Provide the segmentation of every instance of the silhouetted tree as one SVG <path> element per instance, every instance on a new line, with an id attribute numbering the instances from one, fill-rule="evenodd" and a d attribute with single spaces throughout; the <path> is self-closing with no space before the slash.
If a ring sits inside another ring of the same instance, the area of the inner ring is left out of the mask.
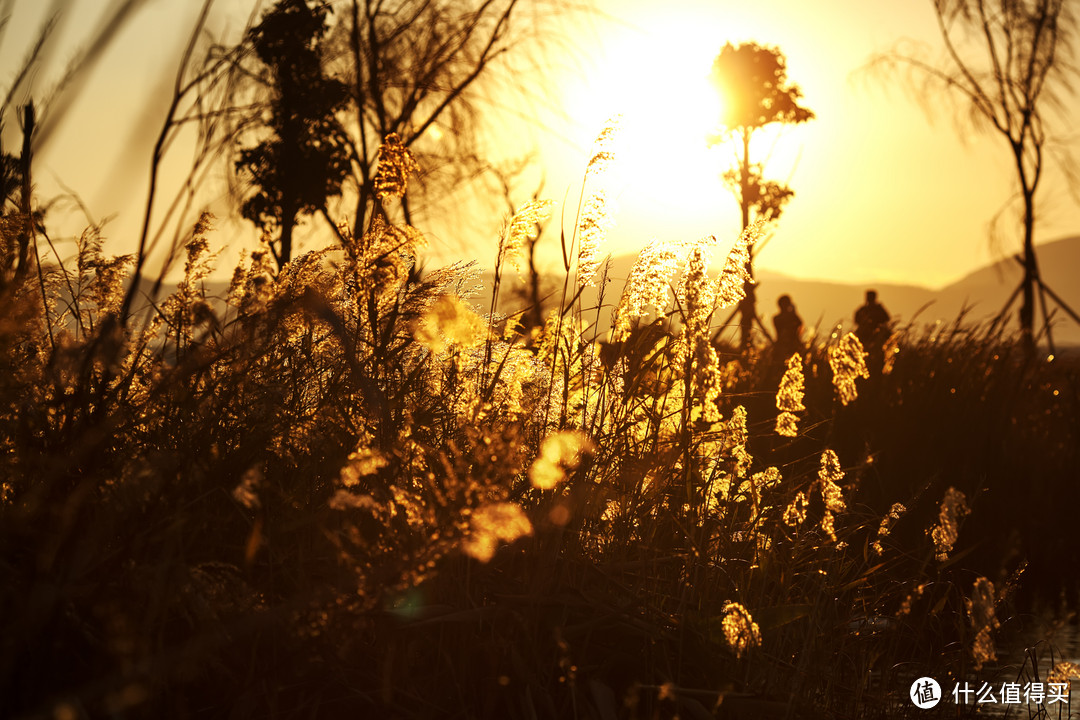
<path id="1" fill-rule="evenodd" d="M 383 212 L 374 187 L 379 148 L 386 137 L 395 134 L 425 169 L 401 200 L 401 211 L 409 222 L 424 198 L 441 197 L 490 170 L 481 140 L 479 103 L 495 93 L 481 81 L 489 76 L 514 84 L 501 86 L 497 103 L 504 107 L 542 91 L 526 87 L 523 73 L 492 73 L 497 64 L 507 71 L 530 59 L 527 42 L 545 17 L 558 15 L 562 0 L 444 0 L 344 0 L 329 15 L 323 6 L 305 12 L 316 19 L 286 20 L 289 14 L 302 16 L 307 5 L 299 0 L 280 0 L 274 11 L 231 54 L 215 47 L 210 57 L 226 53 L 234 58 L 236 79 L 260 80 L 246 59 L 257 55 L 269 68 L 288 68 L 287 57 L 303 59 L 285 78 L 304 80 L 305 92 L 317 94 L 320 103 L 284 108 L 289 100 L 275 73 L 265 82 L 283 101 L 266 106 L 252 82 L 235 82 L 231 115 L 240 135 L 252 111 L 262 112 L 276 132 L 270 142 L 240 158 L 245 170 L 266 175 L 268 182 L 256 182 L 264 189 L 282 187 L 298 175 L 281 170 L 282 151 L 306 148 L 316 182 L 302 182 L 312 201 L 299 207 L 321 213 L 333 229 L 344 219 L 354 230 L 366 228 L 372 212 Z M 273 223 L 288 215 L 285 195 L 273 191 L 263 200 L 253 198 L 246 214 Z M 302 137 L 332 137 L 326 153 L 312 143 L 286 143 L 277 117 L 302 117 Z M 343 206 L 328 210 L 313 201 L 334 196 L 340 187 Z M 330 170 L 317 176 L 315 164 L 330 161 Z M 338 186 L 343 166 L 348 177 Z M 345 99 L 339 102 L 338 88 L 344 88 Z M 269 39 L 281 37 L 285 40 L 271 45 Z"/>
<path id="2" fill-rule="evenodd" d="M 788 81 L 785 58 L 779 49 L 748 42 L 737 46 L 727 43 L 714 61 L 711 78 L 722 98 L 722 112 L 719 122 L 721 131 L 709 140 L 714 144 L 734 137 L 737 143 L 737 165 L 724 174 L 725 183 L 731 188 L 740 206 L 742 229 L 747 228 L 754 219 L 776 220 L 794 193 L 787 185 L 763 179 L 763 163 L 752 163 L 750 157 L 750 144 L 754 133 L 770 125 L 802 123 L 815 117 L 812 112 L 799 104 L 801 89 Z M 746 268 L 751 279 L 744 284 L 745 296 L 740 305 L 740 344 L 745 349 L 751 345 L 752 327 L 757 317 L 752 265 L 754 250 L 752 246 Z"/>
<path id="3" fill-rule="evenodd" d="M 255 146 L 241 150 L 236 161 L 237 170 L 248 176 L 258 190 L 242 203 L 241 214 L 266 231 L 278 230 L 277 249 L 272 248 L 279 267 L 289 262 L 292 252 L 292 233 L 298 216 L 324 211 L 328 199 L 338 195 L 350 169 L 348 138 L 337 117 L 348 101 L 348 91 L 343 82 L 325 75 L 319 46 L 327 30 L 327 5 L 310 6 L 305 0 L 280 0 L 249 33 L 248 41 L 267 72 L 266 82 L 271 92 L 265 125 L 272 135 Z"/>
<path id="4" fill-rule="evenodd" d="M 482 80 L 491 76 L 498 62 L 508 63 L 508 56 L 527 58 L 528 39 L 546 13 L 559 7 L 558 0 L 536 0 L 527 4 L 516 0 L 351 0 L 345 19 L 330 34 L 335 51 L 335 72 L 350 88 L 352 104 L 346 126 L 353 144 L 355 203 L 353 227 L 362 227 L 373 208 L 373 179 L 379 145 L 386 136 L 395 132 L 425 170 L 402 201 L 406 219 L 420 198 L 433 192 L 449 191 L 490 170 L 479 134 L 481 123 L 479 104 L 491 100 Z M 511 105 L 525 96 L 504 85 L 495 104 Z M 510 83 L 519 82 L 503 74 Z"/>
<path id="5" fill-rule="evenodd" d="M 1034 348 L 1035 285 L 1040 289 L 1044 319 L 1048 324 L 1044 286 L 1039 279 L 1034 243 L 1036 196 L 1043 174 L 1047 141 L 1047 111 L 1058 107 L 1062 92 L 1070 89 L 1069 81 L 1075 70 L 1069 61 L 1075 19 L 1066 0 L 932 0 L 934 11 L 948 58 L 941 66 L 915 57 L 895 53 L 882 59 L 904 63 L 922 73 L 925 78 L 965 101 L 974 119 L 1003 138 L 1009 145 L 1023 206 L 1023 281 L 1016 291 L 1023 294 L 1019 316 L 1023 340 L 1029 351 Z M 1016 292 L 1006 306 L 1006 311 L 1016 297 Z"/>

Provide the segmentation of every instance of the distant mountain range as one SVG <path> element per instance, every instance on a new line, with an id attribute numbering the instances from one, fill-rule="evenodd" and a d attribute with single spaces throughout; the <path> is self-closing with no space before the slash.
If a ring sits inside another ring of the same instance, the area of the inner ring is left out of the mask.
<path id="1" fill-rule="evenodd" d="M 871 285 L 800 279 L 763 269 L 757 273 L 757 295 L 759 311 L 772 331 L 769 319 L 776 311 L 776 299 L 783 294 L 790 295 L 806 326 L 827 333 L 838 321 L 850 328 L 855 309 L 863 303 L 866 288 L 872 287 L 878 291 L 879 300 L 902 325 L 912 322 L 917 326 L 952 322 L 965 310 L 967 323 L 990 319 L 998 315 L 1023 278 L 1023 268 L 1011 257 L 984 267 L 939 290 L 912 285 L 881 283 Z M 1036 250 L 1040 273 L 1046 285 L 1076 312 L 1080 314 L 1080 235 L 1039 245 Z M 1048 297 L 1054 340 L 1061 345 L 1080 345 L 1080 327 Z M 635 260 L 634 256 L 613 257 L 610 269 L 611 284 L 605 294 L 605 306 L 616 303 Z M 596 293 L 591 289 L 583 297 L 584 307 L 595 306 Z M 1009 313 L 1014 326 L 1021 301 L 1017 297 Z M 600 312 L 600 322 L 605 330 L 611 313 L 609 307 Z M 476 302 L 486 309 L 490 299 L 478 298 Z M 512 303 L 504 303 L 503 311 L 513 310 Z M 485 275 L 485 286 L 490 287 L 491 275 Z M 1041 310 L 1037 307 L 1037 318 L 1041 321 Z"/>
<path id="2" fill-rule="evenodd" d="M 988 320 L 998 314 L 1022 279 L 1022 266 L 1010 258 L 984 267 L 939 290 L 912 285 L 881 283 L 870 285 L 800 279 L 763 269 L 757 273 L 757 293 L 759 312 L 771 331 L 771 317 L 776 311 L 776 299 L 785 293 L 791 296 L 806 327 L 828 333 L 837 322 L 850 329 L 854 310 L 863 303 L 865 290 L 870 286 L 878 291 L 879 300 L 902 325 L 912 322 L 917 326 L 953 322 L 966 307 L 966 323 Z M 1041 274 L 1047 286 L 1075 311 L 1080 314 L 1080 236 L 1037 245 L 1037 257 Z M 605 293 L 604 306 L 598 316 L 590 314 L 590 319 L 599 318 L 601 332 L 606 332 L 612 308 L 617 302 L 636 257 L 627 255 L 612 258 L 610 269 L 611 282 Z M 1055 343 L 1080 347 L 1080 325 L 1074 322 L 1050 300 Z M 512 289 L 523 284 L 511 275 L 504 279 L 500 309 L 506 313 L 522 309 L 521 302 L 514 299 Z M 209 295 L 223 297 L 227 290 L 227 281 L 207 281 Z M 583 306 L 588 308 L 596 306 L 596 289 L 590 288 L 583 295 Z M 472 301 L 479 310 L 486 312 L 490 304 L 490 295 L 481 295 Z M 561 288 L 562 280 L 549 277 L 545 279 L 545 289 Z M 1014 328 L 1019 304 L 1019 297 L 1012 306 L 1010 316 Z M 493 277 L 488 273 L 481 277 L 483 286 L 490 289 Z M 152 284 L 144 279 L 146 290 Z"/>
<path id="3" fill-rule="evenodd" d="M 939 321 L 952 323 L 965 311 L 968 323 L 989 320 L 998 315 L 1023 279 L 1023 267 L 1010 257 L 981 268 L 939 290 L 910 285 L 874 284 L 881 303 L 903 324 L 929 325 Z M 773 303 L 776 296 L 787 293 L 792 296 L 806 324 L 813 327 L 820 319 L 823 330 L 839 320 L 851 326 L 854 310 L 863 303 L 866 285 L 801 280 L 763 271 L 759 280 L 758 299 Z M 1038 245 L 1036 251 L 1040 274 L 1046 286 L 1075 312 L 1080 313 L 1080 236 Z M 1054 341 L 1061 344 L 1080 345 L 1080 326 L 1047 295 Z M 1010 308 L 1010 320 L 1015 324 L 1021 300 L 1018 296 Z M 1041 327 L 1041 309 L 1037 304 L 1037 318 Z"/>

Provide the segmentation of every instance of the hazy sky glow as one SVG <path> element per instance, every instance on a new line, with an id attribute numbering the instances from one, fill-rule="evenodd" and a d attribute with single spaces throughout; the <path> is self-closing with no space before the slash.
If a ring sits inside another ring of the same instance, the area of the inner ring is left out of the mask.
<path id="1" fill-rule="evenodd" d="M 767 176 L 788 181 L 796 192 L 759 264 L 794 275 L 830 279 L 898 281 L 937 285 L 956 279 L 993 256 L 988 245 L 988 223 L 1010 196 L 1012 179 L 1008 148 L 999 138 L 967 131 L 961 139 L 952 105 L 940 99 L 933 123 L 897 77 L 859 71 L 874 54 L 888 50 L 904 37 L 927 44 L 935 55 L 940 44 L 930 2 L 868 3 L 851 0 L 807 3 L 778 0 L 741 4 L 690 0 L 656 3 L 639 0 L 622 0 L 605 5 L 628 24 L 605 31 L 590 82 L 571 83 L 567 93 L 569 111 L 594 127 L 621 95 L 631 110 L 641 107 L 640 97 L 663 99 L 647 109 L 645 122 L 627 121 L 639 138 L 620 192 L 619 241 L 634 244 L 632 237 L 715 234 L 726 238 L 738 230 L 737 204 L 718 180 L 719 163 L 730 162 L 730 150 L 705 150 L 699 113 L 705 104 L 685 95 L 695 81 L 708 91 L 704 78 L 723 42 L 749 40 L 777 46 L 787 55 L 789 77 L 803 89 L 805 102 L 818 119 L 786 131 L 762 149 L 768 155 Z M 1078 232 L 1080 211 L 1056 170 L 1046 178 L 1037 239 L 1046 241 Z M 1019 227 L 1005 220 L 1001 226 L 1004 252 L 1019 248 Z"/>
<path id="2" fill-rule="evenodd" d="M 552 73 L 536 81 L 555 88 L 571 125 L 547 116 L 556 136 L 535 132 L 547 196 L 560 201 L 567 190 L 573 204 L 593 137 L 611 113 L 624 113 L 624 128 L 614 193 L 619 208 L 609 251 L 633 253 L 653 237 L 690 238 L 713 233 L 728 243 L 738 231 L 737 205 L 718 178 L 732 158 L 730 147 L 706 148 L 705 140 L 717 102 L 705 77 L 724 42 L 754 41 L 779 47 L 787 56 L 789 77 L 803 89 L 805 103 L 818 118 L 765 140 L 755 151 L 768 156 L 767 177 L 788 181 L 796 193 L 758 265 L 796 276 L 853 281 L 898 281 L 934 286 L 949 283 L 995 257 L 988 244 L 988 223 L 1012 193 L 1008 150 L 999 138 L 967 131 L 962 141 L 952 105 L 939 98 L 933 123 L 905 88 L 902 77 L 859 71 L 875 53 L 887 51 L 904 37 L 926 44 L 935 58 L 940 45 L 929 0 L 901 2 L 762 0 L 742 4 L 713 0 L 599 0 L 599 14 L 562 42 L 581 53 L 578 63 L 552 63 Z M 119 214 L 109 235 L 130 238 L 138 227 L 150 147 L 159 127 L 178 55 L 197 10 L 193 3 L 156 1 L 143 8 L 105 56 L 70 115 L 38 160 L 39 193 L 57 192 L 54 176 L 81 194 L 97 216 Z M 1058 171 L 1052 169 L 1040 194 L 1041 216 L 1037 242 L 1080 233 L 1080 210 Z M 0 51 L 5 89 L 25 49 L 25 35 L 39 23 L 40 5 L 20 1 Z M 93 25 L 95 3 L 75 2 L 62 47 L 75 49 L 80 31 Z M 221 0 L 215 27 L 220 32 L 240 28 L 251 5 L 240 0 Z M 434 262 L 454 260 L 463 250 L 445 231 L 432 231 Z M 1019 249 L 1019 226 L 1007 217 L 1001 224 L 1002 253 Z M 222 232 L 250 232 L 250 226 L 221 224 Z M 490 248 L 474 247 L 479 260 L 490 263 Z M 178 171 L 188 159 L 181 154 L 171 160 Z M 16 137 L 6 129 L 5 148 Z"/>

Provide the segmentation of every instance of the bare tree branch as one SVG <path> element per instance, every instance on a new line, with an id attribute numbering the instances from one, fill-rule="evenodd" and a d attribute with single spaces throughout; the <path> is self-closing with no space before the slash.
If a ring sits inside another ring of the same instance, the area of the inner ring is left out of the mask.
<path id="1" fill-rule="evenodd" d="M 1070 91 L 1075 69 L 1071 63 L 1074 17 L 1065 0 L 932 0 L 946 55 L 944 66 L 896 52 L 875 59 L 874 63 L 902 64 L 967 100 L 974 115 L 986 120 L 1010 147 L 1023 211 L 1023 261 L 1025 272 L 1019 322 L 1025 344 L 1031 349 L 1034 343 L 1035 285 L 1041 286 L 1034 249 L 1036 194 L 1044 174 L 1044 147 L 1049 137 L 1046 110 L 1057 106 L 1060 92 Z M 971 48 L 971 37 L 976 38 L 984 59 Z"/>

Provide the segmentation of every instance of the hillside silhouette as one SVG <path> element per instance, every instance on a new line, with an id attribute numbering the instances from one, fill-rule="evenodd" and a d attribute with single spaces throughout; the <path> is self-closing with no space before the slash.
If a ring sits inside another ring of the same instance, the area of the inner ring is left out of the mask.
<path id="1" fill-rule="evenodd" d="M 983 267 L 940 289 L 932 289 L 913 284 L 853 282 L 847 283 L 799 278 L 763 268 L 757 272 L 757 291 L 761 316 L 767 321 L 776 311 L 776 299 L 785 293 L 792 297 L 807 328 L 827 332 L 839 322 L 849 331 L 853 326 L 853 313 L 863 302 L 866 288 L 877 289 L 881 301 L 900 325 L 911 323 L 918 327 L 952 323 L 966 310 L 964 324 L 989 321 L 999 313 L 1022 277 L 1022 268 L 1012 259 L 1006 258 Z M 1080 235 L 1039 245 L 1040 272 L 1047 285 L 1075 310 L 1080 311 L 1080 284 L 1075 280 L 1080 274 Z M 611 257 L 608 286 L 604 293 L 604 306 L 600 313 L 587 313 L 588 321 L 599 320 L 598 334 L 608 331 L 612 307 L 616 304 L 636 258 L 635 254 Z M 1051 303 L 1054 342 L 1063 346 L 1080 346 L 1080 327 Z M 516 312 L 524 306 L 513 290 L 525 286 L 511 271 L 504 280 L 499 309 L 504 313 Z M 481 281 L 485 290 L 471 301 L 483 313 L 490 307 L 491 271 L 482 274 Z M 228 282 L 207 280 L 207 296 L 221 299 L 227 294 Z M 582 295 L 584 307 L 595 307 L 599 289 L 590 287 Z M 562 288 L 552 275 L 543 278 L 545 292 L 549 294 Z M 148 293 L 153 282 L 143 281 L 144 293 Z M 1011 317 L 1013 326 L 1018 305 L 1014 304 Z M 163 292 L 172 290 L 167 282 Z"/>
<path id="2" fill-rule="evenodd" d="M 988 321 L 998 314 L 1022 278 L 1022 267 L 1008 257 L 983 267 L 940 289 L 933 289 L 911 284 L 851 282 L 846 283 L 798 278 L 763 268 L 757 272 L 757 292 L 762 318 L 770 318 L 775 311 L 777 297 L 786 294 L 792 297 L 806 326 L 826 333 L 838 322 L 851 329 L 853 311 L 863 303 L 865 290 L 869 287 L 876 289 L 883 304 L 902 326 L 912 322 L 917 326 L 952 323 L 965 311 L 965 324 Z M 1039 245 L 1040 272 L 1047 285 L 1075 310 L 1080 308 L 1080 285 L 1076 280 L 1080 272 L 1080 235 Z M 633 254 L 612 257 L 609 272 L 610 283 L 604 294 L 604 309 L 599 313 L 600 331 L 607 331 L 611 307 L 616 303 L 636 258 Z M 1053 332 L 1055 344 L 1080 346 L 1080 327 L 1051 303 Z M 505 292 L 502 296 L 502 310 L 508 313 L 518 308 L 519 302 Z M 585 307 L 594 307 L 598 290 L 589 287 L 583 297 Z M 486 311 L 491 295 L 482 295 L 475 302 Z M 484 275 L 484 286 L 490 289 L 492 276 Z M 513 279 L 504 288 L 520 286 L 520 281 Z M 1018 306 L 1014 303 L 1011 320 L 1014 326 Z"/>

